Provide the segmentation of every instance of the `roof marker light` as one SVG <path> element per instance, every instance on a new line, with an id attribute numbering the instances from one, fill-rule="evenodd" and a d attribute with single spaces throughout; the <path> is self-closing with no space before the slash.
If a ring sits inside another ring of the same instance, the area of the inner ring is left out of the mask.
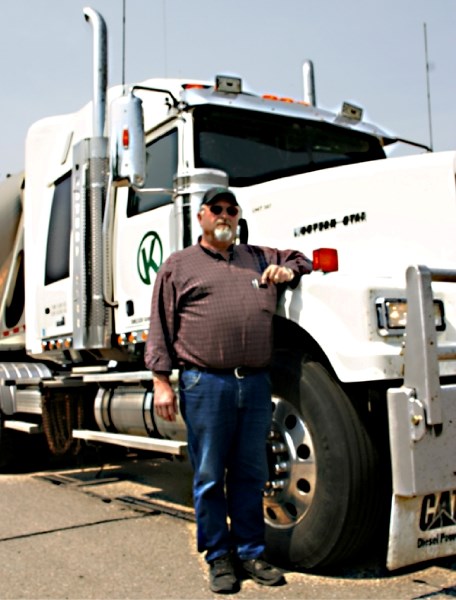
<path id="1" fill-rule="evenodd" d="M 317 271 L 321 271 L 325 273 L 338 271 L 338 253 L 336 249 L 328 248 L 321 248 L 313 251 L 313 270 Z"/>

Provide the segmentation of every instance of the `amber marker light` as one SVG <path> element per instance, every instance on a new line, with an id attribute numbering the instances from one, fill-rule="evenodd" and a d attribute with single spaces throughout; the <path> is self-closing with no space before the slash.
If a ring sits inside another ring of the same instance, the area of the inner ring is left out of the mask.
<path id="1" fill-rule="evenodd" d="M 202 84 L 191 83 L 187 83 L 183 85 L 183 89 L 185 90 L 192 89 L 207 89 L 209 86 Z"/>
<path id="2" fill-rule="evenodd" d="M 129 132 L 128 128 L 124 128 L 122 134 L 122 143 L 124 148 L 127 149 L 129 148 Z"/>

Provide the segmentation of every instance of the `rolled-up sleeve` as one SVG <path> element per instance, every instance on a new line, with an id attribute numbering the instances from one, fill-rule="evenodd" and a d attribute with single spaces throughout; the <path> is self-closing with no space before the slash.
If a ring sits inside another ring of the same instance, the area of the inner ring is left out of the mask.
<path id="1" fill-rule="evenodd" d="M 286 285 L 294 289 L 298 284 L 302 275 L 311 273 L 313 268 L 312 261 L 301 252 L 296 250 L 275 250 L 269 249 L 269 251 L 276 253 L 276 257 L 272 256 L 268 257 L 269 261 L 269 265 L 273 263 L 290 268 L 296 276 Z"/>

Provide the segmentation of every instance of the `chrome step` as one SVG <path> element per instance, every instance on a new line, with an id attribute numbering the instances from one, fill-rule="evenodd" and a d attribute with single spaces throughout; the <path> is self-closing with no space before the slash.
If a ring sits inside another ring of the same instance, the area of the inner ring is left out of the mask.
<path id="1" fill-rule="evenodd" d="M 44 432 L 39 424 L 22 421 L 14 420 L 6 420 L 3 424 L 4 428 L 8 429 L 12 429 L 18 431 L 30 434 L 38 434 Z"/>
<path id="2" fill-rule="evenodd" d="M 96 442 L 107 443 L 130 448 L 166 453 L 178 456 L 186 456 L 187 442 L 162 439 L 151 438 L 139 436 L 98 431 L 88 430 L 72 430 L 73 438 Z"/>

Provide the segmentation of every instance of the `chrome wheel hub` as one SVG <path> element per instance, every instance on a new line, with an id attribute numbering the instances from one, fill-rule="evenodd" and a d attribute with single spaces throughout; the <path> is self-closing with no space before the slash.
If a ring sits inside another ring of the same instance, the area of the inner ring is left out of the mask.
<path id="1" fill-rule="evenodd" d="M 302 417 L 292 404 L 281 398 L 273 396 L 272 400 L 274 409 L 273 414 L 272 426 L 267 445 L 270 476 L 265 488 L 264 497 L 264 511 L 265 521 L 273 527 L 286 528 L 295 525 L 307 512 L 313 500 L 316 482 L 316 464 L 313 441 Z"/>

